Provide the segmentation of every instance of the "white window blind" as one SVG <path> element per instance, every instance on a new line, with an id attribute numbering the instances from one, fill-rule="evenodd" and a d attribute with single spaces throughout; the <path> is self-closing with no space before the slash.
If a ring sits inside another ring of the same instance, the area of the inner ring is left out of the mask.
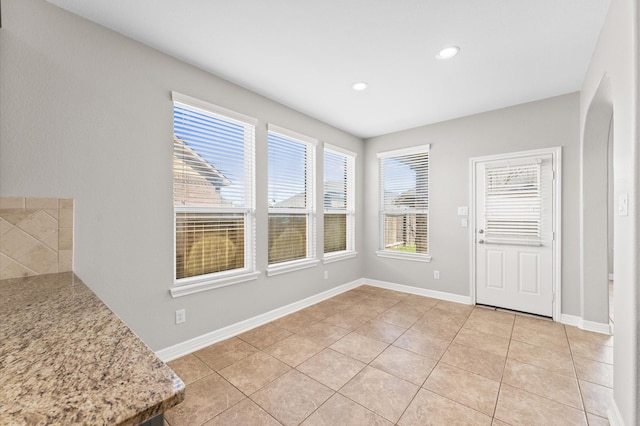
<path id="1" fill-rule="evenodd" d="M 269 124 L 268 133 L 268 161 L 269 241 L 268 264 L 273 264 L 302 259 L 311 259 L 315 257 L 314 192 L 315 140 Z"/>
<path id="2" fill-rule="evenodd" d="M 254 270 L 254 141 L 255 120 L 193 98 L 174 93 L 174 151 L 173 162 L 175 229 L 175 271 L 177 284 L 189 284 L 194 277 L 210 276 L 214 277 L 226 271 L 246 272 Z"/>
<path id="3" fill-rule="evenodd" d="M 330 145 L 325 144 L 324 151 L 324 179 L 323 184 L 324 194 L 323 198 L 324 208 L 324 254 L 354 250 L 354 180 L 355 154 Z"/>
<path id="4" fill-rule="evenodd" d="M 487 237 L 511 238 L 520 239 L 541 238 L 542 209 L 541 178 L 541 163 L 494 167 L 488 167 L 485 172 L 485 230 Z"/>
<path id="5" fill-rule="evenodd" d="M 382 153 L 378 154 L 379 162 L 381 213 L 381 250 L 402 253 L 410 253 L 424 255 L 428 255 L 428 230 L 429 198 L 428 184 L 429 176 L 429 144 L 413 148 Z"/>

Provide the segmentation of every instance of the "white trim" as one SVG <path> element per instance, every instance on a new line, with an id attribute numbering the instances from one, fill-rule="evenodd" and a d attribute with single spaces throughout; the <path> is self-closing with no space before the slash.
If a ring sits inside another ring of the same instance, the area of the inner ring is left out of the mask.
<path id="1" fill-rule="evenodd" d="M 621 414 L 616 403 L 614 395 L 612 396 L 611 401 L 607 410 L 607 416 L 611 426 L 624 426 L 625 424 Z"/>
<path id="2" fill-rule="evenodd" d="M 476 175 L 475 171 L 478 163 L 499 161 L 539 155 L 552 155 L 552 167 L 554 175 L 554 182 L 553 186 L 554 194 L 553 201 L 554 205 L 553 224 L 553 232 L 554 238 L 552 243 L 554 272 L 553 281 L 553 288 L 554 298 L 552 312 L 553 320 L 563 322 L 562 305 L 561 297 L 562 293 L 562 179 L 562 147 L 547 148 L 470 158 L 469 163 L 469 192 L 470 196 L 469 217 L 469 251 L 470 297 L 472 305 L 476 303 L 476 264 L 475 241 L 476 234 L 475 230 L 476 218 Z"/>
<path id="3" fill-rule="evenodd" d="M 332 151 L 336 153 L 344 155 L 351 156 L 354 158 L 357 158 L 357 153 L 348 150 L 328 143 L 324 143 L 323 145 L 323 149 L 325 150 Z"/>
<path id="4" fill-rule="evenodd" d="M 233 324 L 160 350 L 154 352 L 164 362 L 168 362 L 194 352 L 210 345 L 235 336 L 305 308 L 313 305 L 362 285 L 367 285 L 423 296 L 469 305 L 470 301 L 469 297 L 393 283 L 365 278 L 361 278 L 290 304 Z"/>
<path id="5" fill-rule="evenodd" d="M 252 213 L 251 208 L 247 207 L 228 207 L 224 206 L 220 207 L 198 206 L 174 206 L 174 212 L 179 213 L 212 213 L 216 214 L 221 213 L 248 214 Z"/>
<path id="6" fill-rule="evenodd" d="M 614 281 L 614 274 L 608 274 L 608 280 L 613 281 Z"/>
<path id="7" fill-rule="evenodd" d="M 567 314 L 562 314 L 560 318 L 560 322 L 563 324 L 578 327 L 579 329 L 582 319 L 581 317 Z"/>
<path id="8" fill-rule="evenodd" d="M 214 289 L 228 286 L 257 279 L 260 274 L 260 270 L 252 272 L 234 275 L 222 278 L 205 278 L 197 277 L 199 281 L 189 284 L 176 285 L 170 288 L 169 291 L 172 297 L 175 298 L 197 293 Z"/>
<path id="9" fill-rule="evenodd" d="M 554 260 L 555 277 L 554 296 L 554 310 L 553 317 L 556 321 L 562 314 L 562 260 L 562 228 L 562 174 L 562 147 L 557 147 L 551 150 L 555 151 L 553 159 L 554 159 L 553 170 L 555 182 L 554 188 L 555 192 L 555 213 L 553 230 L 555 259 Z"/>
<path id="10" fill-rule="evenodd" d="M 365 278 L 363 279 L 364 285 L 371 285 L 377 287 L 388 289 L 410 294 L 429 297 L 441 300 L 454 302 L 468 305 L 472 304 L 469 296 L 460 295 L 421 288 L 394 283 Z"/>
<path id="11" fill-rule="evenodd" d="M 271 123 L 267 123 L 267 128 L 268 132 L 277 134 L 281 136 L 288 138 L 292 138 L 302 142 L 310 144 L 314 146 L 318 145 L 318 140 L 303 134 L 275 125 Z"/>
<path id="12" fill-rule="evenodd" d="M 357 287 L 363 284 L 363 279 L 358 279 L 307 298 L 236 323 L 177 344 L 160 350 L 155 352 L 158 357 L 164 362 L 168 362 L 218 342 L 235 336 L 315 304 Z"/>
<path id="13" fill-rule="evenodd" d="M 379 257 L 406 260 L 420 262 L 431 262 L 432 258 L 430 255 L 417 254 L 405 252 L 395 252 L 387 250 L 378 250 L 374 253 Z"/>
<path id="14" fill-rule="evenodd" d="M 430 144 L 425 144 L 421 145 L 407 148 L 393 150 L 389 151 L 379 152 L 377 154 L 377 158 L 383 158 L 401 156 L 417 154 L 431 151 L 430 150 Z"/>
<path id="15" fill-rule="evenodd" d="M 322 264 L 327 264 L 356 257 L 358 253 L 355 251 L 341 251 L 339 252 L 325 253 L 322 259 Z"/>
<path id="16" fill-rule="evenodd" d="M 560 322 L 564 324 L 574 326 L 582 330 L 603 334 L 608 335 L 612 335 L 612 329 L 610 323 L 602 323 L 584 320 L 584 319 L 578 316 L 570 315 L 566 314 L 562 314 L 560 318 Z"/>
<path id="17" fill-rule="evenodd" d="M 284 262 L 281 264 L 276 264 L 269 266 L 266 271 L 267 276 L 273 276 L 294 271 L 305 269 L 317 266 L 321 262 L 316 259 L 308 260 L 310 259 L 303 259 L 298 261 Z"/>
<path id="18" fill-rule="evenodd" d="M 178 92 L 172 91 L 171 94 L 173 103 L 174 102 L 190 108 L 195 108 L 207 113 L 211 113 L 223 116 L 228 119 L 251 125 L 255 127 L 258 123 L 258 119 L 225 108 L 187 95 L 182 94 Z"/>
<path id="19" fill-rule="evenodd" d="M 268 214 L 275 214 L 290 215 L 294 214 L 299 215 L 308 215 L 313 213 L 312 209 L 308 207 L 307 208 L 287 207 L 268 207 Z"/>
<path id="20" fill-rule="evenodd" d="M 584 320 L 581 320 L 581 324 L 578 327 L 583 330 L 602 334 L 611 335 L 611 327 L 609 323 L 602 323 Z"/>

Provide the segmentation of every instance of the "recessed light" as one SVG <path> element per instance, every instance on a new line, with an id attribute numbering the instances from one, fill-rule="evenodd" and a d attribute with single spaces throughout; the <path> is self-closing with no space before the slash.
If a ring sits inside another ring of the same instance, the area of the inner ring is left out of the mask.
<path id="1" fill-rule="evenodd" d="M 452 58 L 458 54 L 460 50 L 461 49 L 457 46 L 450 46 L 443 48 L 436 56 L 437 59 L 444 60 Z"/>
<path id="2" fill-rule="evenodd" d="M 362 91 L 368 88 L 368 83 L 364 82 L 360 82 L 353 84 L 352 89 L 356 91 Z"/>

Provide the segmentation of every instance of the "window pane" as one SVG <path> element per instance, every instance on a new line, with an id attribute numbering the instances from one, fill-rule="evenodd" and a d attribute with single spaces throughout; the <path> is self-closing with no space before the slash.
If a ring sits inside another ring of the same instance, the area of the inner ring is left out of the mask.
<path id="1" fill-rule="evenodd" d="M 268 263 L 271 264 L 305 258 L 307 255 L 307 216 L 304 214 L 269 214 L 269 244 Z"/>
<path id="2" fill-rule="evenodd" d="M 524 238 L 541 237 L 542 212 L 541 171 L 541 164 L 534 164 L 494 167 L 487 167 L 485 175 L 485 231 L 488 236 Z"/>
<path id="3" fill-rule="evenodd" d="M 393 251 L 426 254 L 428 253 L 428 247 L 427 230 L 428 218 L 427 214 L 407 213 L 409 214 L 386 214 L 384 217 L 384 249 Z"/>
<path id="4" fill-rule="evenodd" d="M 176 275 L 177 279 L 242 268 L 244 267 L 244 216 L 240 214 L 180 213 L 176 213 Z"/>
<path id="5" fill-rule="evenodd" d="M 385 158 L 381 160 L 381 168 L 383 172 L 384 204 L 385 209 L 401 210 L 410 208 L 413 209 L 428 209 L 428 152 L 415 154 Z"/>
<path id="6" fill-rule="evenodd" d="M 315 230 L 311 224 L 314 219 L 314 185 L 315 141 L 303 135 L 298 135 L 293 132 L 270 125 L 268 132 L 268 162 L 269 244 L 268 261 L 269 265 L 284 262 L 315 257 L 314 243 L 315 239 Z"/>
<path id="7" fill-rule="evenodd" d="M 270 207 L 281 208 L 299 208 L 303 209 L 307 207 L 307 144 L 300 142 L 294 141 L 273 133 L 268 133 L 268 199 Z"/>
<path id="8" fill-rule="evenodd" d="M 378 154 L 379 160 L 381 212 L 383 231 L 381 242 L 381 249 L 399 252 L 422 254 L 428 254 L 428 218 L 429 196 L 428 190 L 429 170 L 429 145 Z"/>
<path id="9" fill-rule="evenodd" d="M 347 206 L 347 158 L 345 155 L 325 150 L 324 155 L 324 209 L 342 209 L 346 210 Z"/>
<path id="10" fill-rule="evenodd" d="M 324 214 L 324 252 L 327 253 L 347 250 L 347 214 Z"/>
<path id="11" fill-rule="evenodd" d="M 353 222 L 354 218 L 354 180 L 355 154 L 346 152 L 339 148 L 334 149 L 331 145 L 325 144 L 324 155 L 324 177 L 323 186 L 324 192 L 323 196 L 324 214 L 324 253 L 329 253 L 341 251 L 354 251 L 354 234 L 355 230 Z"/>
<path id="12" fill-rule="evenodd" d="M 173 184 L 174 192 L 176 280 L 227 271 L 247 272 L 255 269 L 253 240 L 254 227 L 252 219 L 254 208 L 254 159 L 255 127 L 252 119 L 187 96 L 173 93 L 174 104 L 173 113 Z"/>
<path id="13" fill-rule="evenodd" d="M 245 159 L 245 141 L 247 137 L 245 133 L 253 129 L 247 126 L 176 105 L 174 111 L 174 202 L 176 206 L 242 207 L 248 204 L 248 196 L 244 178 L 250 165 Z"/>

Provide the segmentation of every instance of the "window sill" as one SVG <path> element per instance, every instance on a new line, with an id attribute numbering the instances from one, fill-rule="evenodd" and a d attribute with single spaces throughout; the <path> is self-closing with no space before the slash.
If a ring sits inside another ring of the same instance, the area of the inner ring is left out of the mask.
<path id="1" fill-rule="evenodd" d="M 358 253 L 354 251 L 344 251 L 340 252 L 336 252 L 331 254 L 326 254 L 322 259 L 323 264 L 327 264 L 356 257 Z"/>
<path id="2" fill-rule="evenodd" d="M 431 255 L 416 254 L 412 253 L 405 253 L 395 252 L 384 250 L 378 250 L 375 254 L 379 257 L 406 260 L 420 262 L 431 262 Z"/>
<path id="3" fill-rule="evenodd" d="M 319 264 L 319 260 L 315 259 L 311 260 L 307 259 L 302 260 L 294 261 L 274 265 L 268 267 L 266 272 L 268 276 L 273 276 L 294 271 L 305 269 L 317 266 Z"/>
<path id="4" fill-rule="evenodd" d="M 175 298 L 197 293 L 223 287 L 232 285 L 257 279 L 260 274 L 260 271 L 256 271 L 220 278 L 210 278 L 189 284 L 175 285 L 169 289 L 171 296 Z"/>

